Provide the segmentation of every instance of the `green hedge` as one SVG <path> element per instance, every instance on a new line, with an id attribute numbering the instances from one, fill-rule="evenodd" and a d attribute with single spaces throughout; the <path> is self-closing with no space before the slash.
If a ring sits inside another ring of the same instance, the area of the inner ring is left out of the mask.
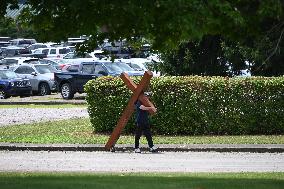
<path id="1" fill-rule="evenodd" d="M 153 93 L 151 100 L 158 109 L 158 113 L 151 118 L 152 126 L 152 131 L 157 134 L 166 135 L 215 135 L 266 134 L 284 134 L 284 77 L 265 78 L 263 77 L 239 78 L 207 77 L 191 76 L 189 77 L 164 77 L 152 78 L 150 88 Z M 125 86 L 122 80 L 118 77 L 103 77 L 96 80 L 89 81 L 85 86 L 85 90 L 87 94 L 88 109 L 91 122 L 95 132 L 111 132 L 115 126 L 132 93 Z M 131 133 L 135 129 L 133 116 L 124 131 Z M 141 78 L 132 78 L 137 84 Z"/>

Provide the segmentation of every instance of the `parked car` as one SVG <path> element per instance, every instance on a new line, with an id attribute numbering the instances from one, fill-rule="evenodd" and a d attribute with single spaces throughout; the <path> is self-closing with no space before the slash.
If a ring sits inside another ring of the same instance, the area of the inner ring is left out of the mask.
<path id="1" fill-rule="evenodd" d="M 71 65 L 78 65 L 83 62 L 94 62 L 99 59 L 95 58 L 82 58 L 76 57 L 78 58 L 65 58 L 58 60 L 58 62 L 60 65 L 60 70 L 64 71 L 65 70 Z"/>
<path id="2" fill-rule="evenodd" d="M 89 53 L 91 57 L 101 59 L 106 57 L 107 53 L 106 53 L 102 50 L 94 50 L 93 52 Z"/>
<path id="3" fill-rule="evenodd" d="M 51 92 L 55 92 L 57 88 L 54 79 L 54 74 L 57 70 L 51 66 L 47 64 L 23 64 L 15 67 L 14 70 L 20 77 L 30 79 L 33 93 L 37 93 L 42 96 L 51 94 Z"/>
<path id="4" fill-rule="evenodd" d="M 13 71 L 5 69 L 0 69 L 0 99 L 7 98 L 8 98 L 11 96 L 30 96 L 32 93 L 32 88 L 29 79 L 23 79 L 18 77 Z"/>
<path id="5" fill-rule="evenodd" d="M 49 48 L 39 48 L 32 52 L 34 53 L 31 54 L 46 54 L 46 58 L 63 58 L 63 56 L 70 52 L 70 49 L 66 47 L 53 47 Z"/>
<path id="6" fill-rule="evenodd" d="M 79 69 L 80 63 L 77 63 L 73 64 L 66 64 L 62 66 L 61 71 L 64 72 L 79 72 Z"/>
<path id="7" fill-rule="evenodd" d="M 65 72 L 58 72 L 54 74 L 55 81 L 58 88 L 59 93 L 60 92 L 63 99 L 71 99 L 73 98 L 75 93 L 83 93 L 84 91 L 84 86 L 89 80 L 97 78 L 98 76 L 92 72 L 94 68 L 94 62 L 84 62 L 77 64 L 76 69 L 67 71 Z"/>
<path id="8" fill-rule="evenodd" d="M 154 67 L 150 65 L 153 65 L 153 62 L 151 60 L 144 58 L 131 58 L 129 59 L 118 59 L 118 61 L 124 62 L 134 69 L 134 70 L 139 71 L 145 71 L 149 70 L 152 71 L 154 77 L 156 77 L 160 76 L 160 72 L 150 69 L 148 68 L 150 67 Z"/>
<path id="9" fill-rule="evenodd" d="M 10 58 L 5 58 L 1 60 L 0 61 L 0 67 L 10 69 L 8 68 L 14 67 L 18 65 L 29 63 L 36 61 L 38 61 L 38 59 L 37 58 L 23 57 L 8 57 Z"/>
<path id="10" fill-rule="evenodd" d="M 57 70 L 60 70 L 60 64 L 58 63 L 59 62 L 53 59 L 40 59 L 37 61 L 41 64 L 48 64 L 52 66 Z"/>
<path id="11" fill-rule="evenodd" d="M 8 43 L 10 42 L 0 41 L 0 47 L 6 47 L 10 45 L 10 43 Z"/>
<path id="12" fill-rule="evenodd" d="M 24 47 L 26 47 L 37 42 L 36 41 L 35 39 L 27 39 L 20 38 L 16 39 L 10 40 L 10 44 L 13 46 Z"/>
<path id="13" fill-rule="evenodd" d="M 30 45 L 26 48 L 32 53 L 35 52 L 33 51 L 39 48 L 47 48 L 49 47 L 45 44 L 41 43 L 35 43 Z"/>
<path id="14" fill-rule="evenodd" d="M 97 78 L 97 77 L 109 75 L 114 76 L 119 76 L 122 72 L 126 72 L 131 76 L 142 76 L 145 72 L 136 71 L 134 70 L 126 64 L 121 62 L 101 61 L 96 61 L 94 62 L 83 62 L 75 64 L 70 64 L 66 70 L 59 73 L 55 73 L 55 80 L 58 86 L 58 90 L 61 94 L 64 99 L 72 99 L 77 92 L 82 93 L 84 92 L 84 86 L 89 80 Z"/>
<path id="15" fill-rule="evenodd" d="M 70 52 L 63 56 L 63 59 L 69 59 L 84 58 L 92 58 L 92 56 L 88 53 L 81 54 L 74 51 L 72 52 Z"/>
<path id="16" fill-rule="evenodd" d="M 126 63 L 122 62 L 101 61 L 97 61 L 94 66 L 94 73 L 98 74 L 101 76 L 109 76 L 107 75 L 114 76 L 120 76 L 122 72 L 124 72 L 131 76 L 142 76 L 144 75 L 144 71 L 136 71 L 128 65 Z"/>
<path id="17" fill-rule="evenodd" d="M 30 53 L 29 50 L 23 47 L 11 46 L 7 46 L 9 47 L 3 47 L 1 50 L 1 55 L 4 57 L 9 57 L 22 56 L 24 54 L 28 54 Z"/>
<path id="18" fill-rule="evenodd" d="M 0 49 L 2 47 L 6 47 L 10 45 L 10 42 L 8 42 L 12 39 L 9 37 L 0 37 Z"/>

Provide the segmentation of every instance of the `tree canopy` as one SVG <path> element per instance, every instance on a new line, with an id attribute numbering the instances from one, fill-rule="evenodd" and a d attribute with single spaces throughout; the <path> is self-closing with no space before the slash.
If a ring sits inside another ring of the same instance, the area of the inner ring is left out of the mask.
<path id="1" fill-rule="evenodd" d="M 218 45 L 217 54 L 210 56 L 212 58 L 218 58 L 218 54 L 228 55 L 228 59 L 233 62 L 248 60 L 257 65 L 254 70 L 257 74 L 261 67 L 268 67 L 278 62 L 283 62 L 283 51 L 284 21 L 284 0 L 165 0 L 126 0 L 122 1 L 112 0 L 39 0 L 22 0 L 27 6 L 20 18 L 20 22 L 32 28 L 37 32 L 39 40 L 46 41 L 59 41 L 71 36 L 88 35 L 92 36 L 86 46 L 92 49 L 100 42 L 105 39 L 113 40 L 124 39 L 130 41 L 134 39 L 145 39 L 151 43 L 153 49 L 164 51 L 176 49 L 183 43 L 205 44 L 203 39 L 209 39 L 208 36 L 219 36 L 217 42 L 220 44 L 225 42 L 230 49 L 225 52 L 221 52 Z M 5 14 L 6 7 L 17 8 L 18 0 L 2 0 L 0 6 L 0 17 Z M 205 49 L 202 47 L 195 49 Z"/>
<path id="2" fill-rule="evenodd" d="M 113 0 L 84 0 L 80 1 L 76 0 L 26 0 L 25 3 L 29 5 L 26 9 L 22 19 L 25 23 L 30 25 L 39 32 L 41 39 L 46 40 L 62 40 L 69 36 L 80 35 L 91 35 L 95 38 L 102 39 L 106 38 L 113 39 L 125 38 L 129 40 L 134 37 L 143 37 L 151 41 L 154 48 L 159 49 L 177 47 L 181 42 L 196 39 L 200 39 L 205 35 L 220 35 L 234 39 L 242 40 L 260 35 L 278 24 L 282 24 L 284 17 L 283 10 L 284 2 L 280 0 L 174 0 L 144 0 L 140 1 L 132 0 L 119 1 Z M 4 0 L 1 4 L 0 14 L 3 16 L 8 4 L 16 8 L 18 0 Z M 263 22 L 268 22 L 265 29 L 261 26 Z"/>

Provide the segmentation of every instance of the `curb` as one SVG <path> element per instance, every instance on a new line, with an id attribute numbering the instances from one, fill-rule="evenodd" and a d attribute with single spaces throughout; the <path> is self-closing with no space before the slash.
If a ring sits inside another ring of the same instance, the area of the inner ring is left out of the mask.
<path id="1" fill-rule="evenodd" d="M 168 152 L 242 152 L 265 153 L 284 153 L 284 144 L 224 144 L 201 144 L 179 145 L 174 145 L 158 144 L 159 151 Z M 11 151 L 84 151 L 88 152 L 101 151 L 107 151 L 104 146 L 104 144 L 47 144 L 36 144 L 14 143 L 0 143 L 0 151 L 6 151 L 4 150 Z M 120 144 L 115 146 L 115 151 L 122 152 L 133 152 L 133 145 L 129 144 L 123 145 Z M 142 144 L 141 149 L 143 151 L 148 151 L 148 147 Z"/>

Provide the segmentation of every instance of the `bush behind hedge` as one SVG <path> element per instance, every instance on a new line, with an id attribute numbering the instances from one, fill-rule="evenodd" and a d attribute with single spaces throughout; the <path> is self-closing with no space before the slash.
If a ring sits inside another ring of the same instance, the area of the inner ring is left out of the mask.
<path id="1" fill-rule="evenodd" d="M 151 79 L 150 89 L 153 93 L 151 100 L 158 109 L 158 113 L 151 117 L 152 131 L 157 134 L 166 135 L 191 135 L 226 134 L 230 135 L 251 134 L 284 134 L 284 77 L 277 77 L 269 78 L 261 77 L 239 78 L 209 77 L 189 76 L 191 77 L 159 77 Z M 108 133 L 112 131 L 118 120 L 132 93 L 131 91 L 127 89 L 122 80 L 118 77 L 102 77 L 95 80 L 89 81 L 85 86 L 85 90 L 87 94 L 88 109 L 91 122 L 95 132 L 99 132 Z M 124 130 L 127 133 L 132 133 L 135 127 L 134 114 Z M 136 76 L 133 80 L 138 84 L 141 78 Z"/>

